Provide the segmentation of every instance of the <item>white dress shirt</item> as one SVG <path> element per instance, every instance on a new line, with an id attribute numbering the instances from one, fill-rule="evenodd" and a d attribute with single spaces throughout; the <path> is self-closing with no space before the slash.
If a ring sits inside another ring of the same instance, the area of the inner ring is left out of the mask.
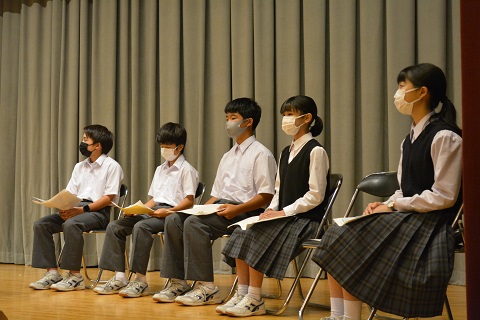
<path id="1" fill-rule="evenodd" d="M 274 183 L 275 179 L 276 163 L 272 154 L 266 147 L 256 140 L 255 136 L 251 136 L 244 141 L 240 145 L 236 143 L 228 152 L 224 154 L 219 164 L 211 195 L 218 199 L 225 199 L 241 203 L 247 202 L 257 195 L 263 193 L 270 194 L 274 194 Z"/>
<path id="2" fill-rule="evenodd" d="M 160 203 L 168 204 L 172 206 L 176 206 L 188 196 L 195 194 L 199 179 L 197 170 L 187 162 L 183 154 L 178 157 L 178 158 L 170 168 L 167 161 L 157 167 L 148 193 L 154 200 L 157 204 Z"/>
<path id="3" fill-rule="evenodd" d="M 395 200 L 395 206 L 398 211 L 407 212 L 411 211 L 420 212 L 428 212 L 448 208 L 455 204 L 461 186 L 462 172 L 462 138 L 457 134 L 449 130 L 442 130 L 437 133 L 433 139 L 431 147 L 431 153 L 434 169 L 434 177 L 435 181 L 431 190 L 426 190 L 411 197 L 404 197 L 401 189 L 396 191 L 387 202 Z M 432 112 L 427 115 L 416 125 L 412 124 L 413 134 L 412 144 L 415 141 L 427 125 L 430 118 L 435 112 Z M 401 155 L 398 170 L 398 181 L 401 182 L 402 172 L 403 143 L 402 141 Z"/>
<path id="4" fill-rule="evenodd" d="M 87 158 L 83 161 L 76 164 L 72 173 L 71 178 L 66 188 L 70 192 L 76 195 L 80 198 L 90 200 L 94 202 L 96 201 L 105 195 L 115 195 L 114 202 L 117 203 L 120 186 L 123 178 L 123 171 L 120 165 L 113 159 L 104 154 L 102 154 L 95 162 L 91 163 L 89 158 Z"/>
<path id="5" fill-rule="evenodd" d="M 290 216 L 306 212 L 321 204 L 325 196 L 327 185 L 327 176 L 329 169 L 329 159 L 325 149 L 322 147 L 317 146 L 312 149 L 310 154 L 309 177 L 309 191 L 302 197 L 298 199 L 293 203 L 283 208 L 283 210 L 287 216 Z M 311 133 L 307 133 L 292 143 L 290 150 L 288 163 L 290 163 L 300 151 L 307 142 L 314 138 Z M 275 184 L 275 194 L 268 208 L 278 211 L 280 183 L 280 173 L 278 168 Z"/>

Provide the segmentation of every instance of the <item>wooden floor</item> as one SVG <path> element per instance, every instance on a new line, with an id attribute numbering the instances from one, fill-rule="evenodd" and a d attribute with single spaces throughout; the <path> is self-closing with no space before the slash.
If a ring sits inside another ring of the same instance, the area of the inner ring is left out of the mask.
<path id="1" fill-rule="evenodd" d="M 28 287 L 29 283 L 39 279 L 43 276 L 44 271 L 21 265 L 0 264 L 0 311 L 9 319 L 141 319 L 154 318 L 167 320 L 172 319 L 229 319 L 229 317 L 218 315 L 215 311 L 215 306 L 185 307 L 173 303 L 163 304 L 154 302 L 150 296 L 135 299 L 123 298 L 117 295 L 109 296 L 100 296 L 89 290 L 70 292 L 57 292 L 50 290 L 33 290 Z M 448 295 L 455 320 L 461 320 L 466 319 L 465 295 L 465 286 L 449 286 Z M 294 299 L 281 317 L 271 316 L 256 316 L 255 320 L 268 319 L 298 319 L 298 311 L 301 304 L 300 295 L 296 293 Z M 311 301 L 325 304 L 329 303 L 328 289 L 325 281 L 321 280 Z M 148 272 L 147 277 L 151 292 L 158 292 L 163 285 L 164 279 L 160 278 L 158 272 Z M 234 279 L 234 275 L 216 275 L 216 284 L 220 287 L 222 294 L 226 295 Z M 306 309 L 304 319 L 317 319 L 329 315 L 328 311 L 310 307 Z M 275 283 L 273 279 L 265 279 L 263 292 L 275 293 Z M 273 309 L 281 305 L 281 300 L 266 299 L 267 309 Z M 283 298 L 291 283 L 291 279 L 284 279 L 283 284 L 284 289 Z M 302 284 L 306 291 L 311 283 L 312 279 L 303 279 Z M 368 315 L 368 308 L 364 304 L 362 312 L 362 319 L 366 319 Z M 445 310 L 443 316 L 429 319 L 448 319 Z M 96 274 L 97 269 L 89 267 L 91 274 Z M 105 272 L 105 276 L 110 277 L 110 272 Z M 4 319 L 1 313 L 0 319 Z"/>

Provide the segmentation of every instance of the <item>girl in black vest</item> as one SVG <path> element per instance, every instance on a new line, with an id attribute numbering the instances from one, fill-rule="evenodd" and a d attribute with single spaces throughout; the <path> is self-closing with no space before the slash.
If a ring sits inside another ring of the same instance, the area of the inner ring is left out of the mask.
<path id="1" fill-rule="evenodd" d="M 261 287 L 264 275 L 283 280 L 289 262 L 302 251 L 302 242 L 314 236 L 325 211 L 327 200 L 324 195 L 328 189 L 329 161 L 326 151 L 314 137 L 323 131 L 323 121 L 318 117 L 316 104 L 312 98 L 305 96 L 296 96 L 290 98 L 283 103 L 280 111 L 283 116 L 282 128 L 286 134 L 293 136 L 293 142 L 281 152 L 276 179 L 274 198 L 264 213 L 260 215 L 259 219 L 281 218 L 256 224 L 246 230 L 237 228 L 222 251 L 228 264 L 237 268 L 238 282 L 238 289 L 234 297 L 225 304 L 217 308 L 216 312 L 235 316 L 248 316 L 266 314 L 264 303 L 261 297 Z"/>
<path id="2" fill-rule="evenodd" d="M 383 311 L 405 317 L 430 317 L 441 315 L 447 287 L 453 268 L 454 250 L 453 232 L 450 224 L 461 204 L 462 146 L 461 131 L 456 124 L 456 110 L 446 95 L 446 79 L 442 70 L 431 64 L 424 63 L 403 69 L 398 76 L 397 81 L 399 86 L 394 98 L 395 105 L 399 112 L 412 117 L 411 133 L 402 141 L 398 175 L 400 188 L 385 203 L 375 202 L 369 204 L 363 214 L 368 216 L 340 227 L 336 226 L 329 228 L 322 240 L 322 246 L 314 254 L 313 260 L 328 272 L 328 277 L 331 300 L 331 316 L 323 319 L 360 319 L 362 301 Z M 441 101 L 442 105 L 441 112 L 434 112 Z"/>

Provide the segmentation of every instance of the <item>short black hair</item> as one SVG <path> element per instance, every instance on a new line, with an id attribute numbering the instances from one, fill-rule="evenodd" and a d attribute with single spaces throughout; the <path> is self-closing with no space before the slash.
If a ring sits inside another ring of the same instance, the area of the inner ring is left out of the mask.
<path id="1" fill-rule="evenodd" d="M 157 133 L 156 138 L 157 143 L 162 144 L 175 144 L 176 146 L 180 145 L 184 145 L 182 152 L 184 151 L 186 143 L 187 137 L 187 133 L 184 127 L 180 124 L 171 122 L 167 122 L 159 129 Z"/>
<path id="2" fill-rule="evenodd" d="M 98 124 L 90 125 L 84 127 L 84 133 L 87 138 L 91 138 L 94 143 L 100 143 L 102 147 L 102 154 L 106 154 L 112 149 L 113 145 L 114 138 L 113 133 L 109 131 L 106 127 Z"/>
<path id="3" fill-rule="evenodd" d="M 255 130 L 257 126 L 260 121 L 261 115 L 261 108 L 256 101 L 250 98 L 242 97 L 244 98 L 238 98 L 231 101 L 225 106 L 224 113 L 238 113 L 245 119 L 252 118 L 253 122 L 252 129 Z"/>

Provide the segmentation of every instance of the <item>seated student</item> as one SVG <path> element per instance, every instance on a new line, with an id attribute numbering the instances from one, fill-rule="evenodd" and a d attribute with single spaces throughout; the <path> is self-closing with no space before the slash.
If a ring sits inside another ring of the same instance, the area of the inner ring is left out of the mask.
<path id="1" fill-rule="evenodd" d="M 399 112 L 412 117 L 411 133 L 402 141 L 398 177 L 400 188 L 387 201 L 370 203 L 363 214 L 368 216 L 340 227 L 334 226 L 328 229 L 322 240 L 322 245 L 314 254 L 313 260 L 327 271 L 331 300 L 331 316 L 322 319 L 360 319 L 362 301 L 383 311 L 405 317 L 430 317 L 441 315 L 447 287 L 453 269 L 454 249 L 453 231 L 450 225 L 461 203 L 462 157 L 462 144 L 461 131 L 456 124 L 456 110 L 446 95 L 446 79 L 441 69 L 431 64 L 424 63 L 405 68 L 399 74 L 397 80 L 399 87 L 394 97 L 395 105 Z M 441 101 L 443 107 L 439 113 L 434 112 Z"/>
<path id="2" fill-rule="evenodd" d="M 90 125 L 85 127 L 82 141 L 79 147 L 80 153 L 88 158 L 76 164 L 73 170 L 71 178 L 66 189 L 82 200 L 77 206 L 67 210 L 61 210 L 57 213 L 48 215 L 35 221 L 32 259 L 32 268 L 46 268 L 47 271 L 43 278 L 30 284 L 29 287 L 35 289 L 53 289 L 60 291 L 85 290 L 84 280 L 80 272 L 81 263 L 84 241 L 82 232 L 94 229 L 101 229 L 106 227 L 110 218 L 110 203 L 118 201 L 118 194 L 123 176 L 122 168 L 116 161 L 107 156 L 113 145 L 113 135 L 106 127 L 99 125 Z M 58 274 L 53 234 L 61 232 L 63 231 L 65 240 L 60 267 L 69 271 L 63 278 Z"/>
<path id="3" fill-rule="evenodd" d="M 100 268 L 117 272 L 105 285 L 95 287 L 94 292 L 101 294 L 112 294 L 117 293 L 124 297 L 139 297 L 149 294 L 146 279 L 146 274 L 150 252 L 153 242 L 152 235 L 164 230 L 165 217 L 169 215 L 172 210 L 180 210 L 189 208 L 193 206 L 195 193 L 198 183 L 198 173 L 193 166 L 188 163 L 183 154 L 186 145 L 187 133 L 182 125 L 170 122 L 163 125 L 158 132 L 156 138 L 161 148 L 161 153 L 166 161 L 156 169 L 149 191 L 151 198 L 145 205 L 155 210 L 155 213 L 130 216 L 109 223 L 99 265 Z M 126 239 L 127 235 L 132 235 L 132 253 L 130 270 L 136 274 L 135 280 L 128 283 L 125 274 L 125 251 Z"/>
<path id="4" fill-rule="evenodd" d="M 312 98 L 305 96 L 295 96 L 286 100 L 281 107 L 280 113 L 283 115 L 282 128 L 287 135 L 293 136 L 293 142 L 283 150 L 280 156 L 275 186 L 275 196 L 265 212 L 260 215 L 260 220 L 277 217 L 285 218 L 254 225 L 249 229 L 236 228 L 222 252 L 225 256 L 225 261 L 231 266 L 237 268 L 238 290 L 230 300 L 215 310 L 219 313 L 240 317 L 266 314 L 266 310 L 261 294 L 261 288 L 264 275 L 282 280 L 290 261 L 302 251 L 302 242 L 314 236 L 325 211 L 328 200 L 325 196 L 329 179 L 329 160 L 326 151 L 314 137 L 319 135 L 323 129 L 323 123 L 317 114 L 317 106 Z"/>
<path id="5" fill-rule="evenodd" d="M 211 241 L 224 235 L 232 233 L 233 229 L 227 227 L 231 224 L 260 213 L 260 209 L 270 202 L 274 193 L 274 181 L 276 164 L 273 156 L 268 149 L 256 140 L 253 133 L 260 120 L 261 114 L 261 108 L 254 100 L 247 98 L 238 98 L 228 103 L 225 108 L 227 134 L 235 140 L 235 145 L 221 158 L 212 190 L 212 196 L 205 204 L 217 203 L 222 204 L 218 213 L 209 215 L 197 216 L 191 216 L 181 213 L 176 213 L 167 217 L 165 227 L 165 245 L 161 265 L 161 276 L 173 279 L 168 287 L 155 295 L 153 299 L 160 302 L 175 302 L 186 305 L 218 304 L 223 300 L 218 294 L 218 287 L 214 285 L 212 253 Z M 185 280 L 195 280 L 200 281 L 197 287 L 184 295 L 190 288 Z"/>

